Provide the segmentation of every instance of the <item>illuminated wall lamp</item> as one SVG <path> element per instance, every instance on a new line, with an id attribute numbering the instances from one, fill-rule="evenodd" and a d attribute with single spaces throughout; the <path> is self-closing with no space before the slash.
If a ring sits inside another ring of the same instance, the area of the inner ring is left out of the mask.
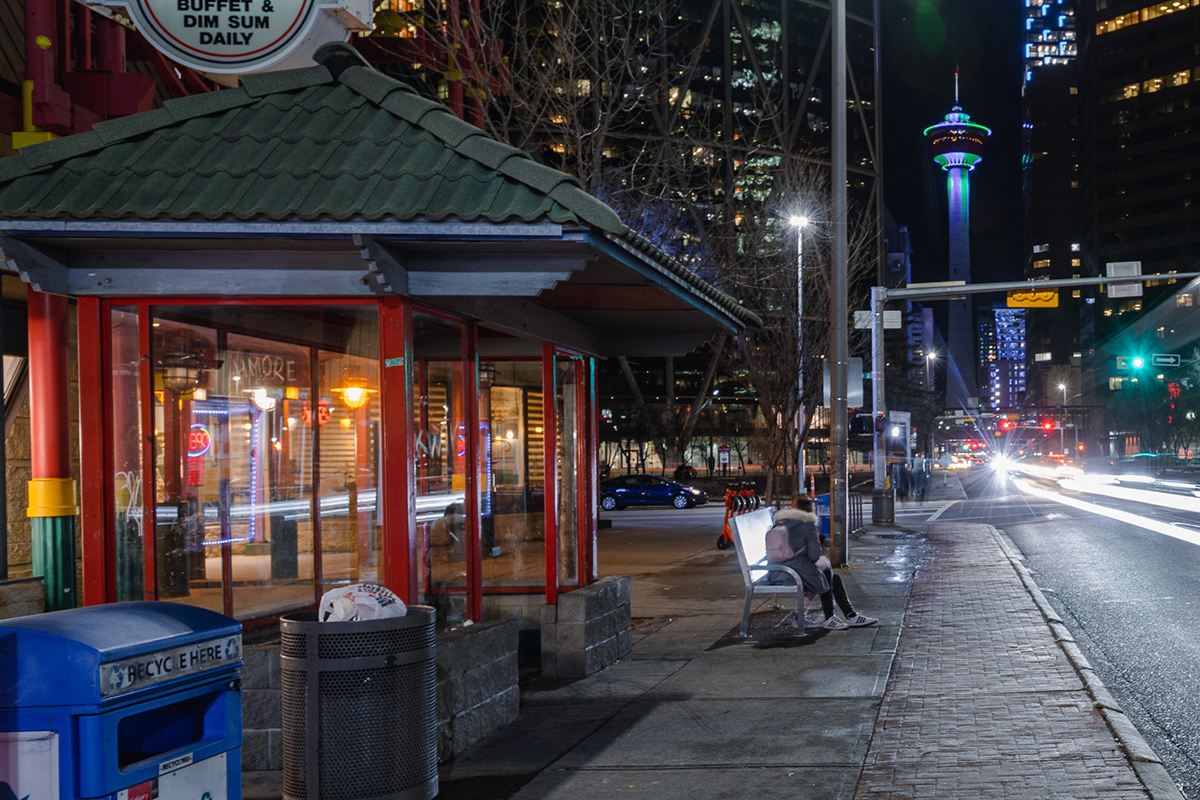
<path id="1" fill-rule="evenodd" d="M 344 386 L 333 388 L 332 392 L 339 395 L 343 404 L 349 409 L 357 411 L 367 405 L 374 390 L 366 386 L 364 381 L 360 379 L 349 379 Z"/>

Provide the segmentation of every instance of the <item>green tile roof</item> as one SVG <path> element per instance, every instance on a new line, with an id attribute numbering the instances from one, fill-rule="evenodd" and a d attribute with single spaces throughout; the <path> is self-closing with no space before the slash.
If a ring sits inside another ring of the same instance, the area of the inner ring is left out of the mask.
<path id="1" fill-rule="evenodd" d="M 239 88 L 168 101 L 162 109 L 97 124 L 93 131 L 23 148 L 18 155 L 0 160 L 0 218 L 140 220 L 305 220 L 547 222 L 590 227 L 627 242 L 647 256 L 655 268 L 681 282 L 744 324 L 758 325 L 757 318 L 626 227 L 609 207 L 588 194 L 573 177 L 549 168 L 455 117 L 447 108 L 373 69 L 349 45 L 329 44 L 316 51 L 316 67 L 243 77 Z"/>

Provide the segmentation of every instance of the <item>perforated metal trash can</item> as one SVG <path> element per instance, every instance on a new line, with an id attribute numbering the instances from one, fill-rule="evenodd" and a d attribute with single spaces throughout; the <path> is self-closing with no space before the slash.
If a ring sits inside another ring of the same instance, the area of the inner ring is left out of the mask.
<path id="1" fill-rule="evenodd" d="M 373 621 L 317 622 L 315 611 L 288 615 L 281 620 L 281 643 L 284 800 L 428 800 L 437 794 L 437 724 L 434 608 L 410 605 L 405 617 Z"/>
<path id="2" fill-rule="evenodd" d="M 874 489 L 872 499 L 872 523 L 877 524 L 894 524 L 895 491 L 891 489 Z"/>

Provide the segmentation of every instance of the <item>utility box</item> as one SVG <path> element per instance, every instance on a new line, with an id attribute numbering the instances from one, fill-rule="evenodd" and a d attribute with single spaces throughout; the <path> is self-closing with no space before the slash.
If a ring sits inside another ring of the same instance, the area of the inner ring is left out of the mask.
<path id="1" fill-rule="evenodd" d="M 231 618 L 201 608 L 166 602 L 133 602 L 79 608 L 0 621 L 0 767 L 0 795 L 32 800 L 88 800 L 95 798 L 125 800 L 240 800 L 242 719 L 239 670 L 242 663 L 241 624 Z"/>

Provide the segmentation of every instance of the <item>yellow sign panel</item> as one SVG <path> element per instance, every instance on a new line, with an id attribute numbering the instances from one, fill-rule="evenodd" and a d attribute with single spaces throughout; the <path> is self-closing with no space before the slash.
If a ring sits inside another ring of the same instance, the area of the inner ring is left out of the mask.
<path id="1" fill-rule="evenodd" d="M 1023 307 L 1030 308 L 1053 308 L 1058 307 L 1058 289 L 1046 289 L 1044 290 L 1028 290 L 1008 291 L 1007 296 L 1007 306 L 1011 308 Z"/>

